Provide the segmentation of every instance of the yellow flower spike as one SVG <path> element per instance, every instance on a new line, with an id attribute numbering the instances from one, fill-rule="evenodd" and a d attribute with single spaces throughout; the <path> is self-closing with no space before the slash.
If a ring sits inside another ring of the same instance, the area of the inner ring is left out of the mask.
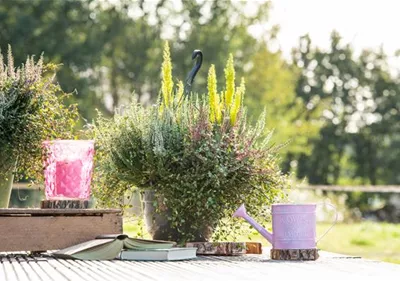
<path id="1" fill-rule="evenodd" d="M 240 87 L 238 87 L 237 86 L 235 95 L 234 99 L 234 103 L 233 101 L 229 114 L 230 114 L 230 120 L 231 126 L 234 126 L 236 122 L 237 114 L 239 110 L 240 103 L 241 97 Z"/>
<path id="2" fill-rule="evenodd" d="M 181 121 L 181 116 L 182 112 L 181 108 L 178 108 L 182 105 L 180 104 L 184 101 L 181 100 L 183 96 L 184 88 L 183 82 L 180 79 L 177 85 L 177 90 L 175 98 L 175 102 L 176 110 L 175 112 L 176 116 L 176 120 L 179 124 Z"/>
<path id="3" fill-rule="evenodd" d="M 224 96 L 225 98 L 225 92 L 223 91 L 221 91 L 220 96 L 218 98 L 218 105 L 217 118 L 217 122 L 220 124 L 222 124 L 222 120 L 224 117 L 225 105 L 225 101 Z"/>
<path id="4" fill-rule="evenodd" d="M 230 118 L 231 124 L 233 127 L 236 123 L 237 117 L 237 115 L 240 111 L 242 106 L 242 102 L 245 91 L 245 82 L 243 77 L 242 76 L 240 87 L 239 86 L 236 90 L 234 101 L 232 104 L 232 106 L 230 112 Z"/>
<path id="5" fill-rule="evenodd" d="M 222 118 L 223 102 L 223 98 L 222 96 L 220 100 L 220 97 L 217 93 L 216 98 L 216 109 L 215 113 L 216 121 L 219 125 L 220 124 L 222 123 Z"/>
<path id="6" fill-rule="evenodd" d="M 176 95 L 175 100 L 176 105 L 178 106 L 180 101 L 181 101 L 183 94 L 184 90 L 184 86 L 182 81 L 180 79 L 177 85 L 177 91 Z"/>
<path id="7" fill-rule="evenodd" d="M 232 103 L 235 92 L 235 73 L 233 60 L 233 56 L 231 53 L 227 62 L 226 68 L 224 69 L 226 82 L 225 104 L 225 108 L 229 109 Z"/>
<path id="8" fill-rule="evenodd" d="M 166 108 L 167 108 L 171 106 L 173 101 L 172 98 L 173 81 L 172 78 L 172 67 L 170 54 L 170 50 L 169 46 L 168 41 L 166 41 L 164 47 L 163 55 L 162 72 L 162 90 L 163 102 Z"/>
<path id="9" fill-rule="evenodd" d="M 216 121 L 216 117 L 219 105 L 217 102 L 217 82 L 215 70 L 215 66 L 212 64 L 209 70 L 208 75 L 208 81 L 207 79 L 208 85 L 209 105 L 210 122 L 213 123 Z"/>

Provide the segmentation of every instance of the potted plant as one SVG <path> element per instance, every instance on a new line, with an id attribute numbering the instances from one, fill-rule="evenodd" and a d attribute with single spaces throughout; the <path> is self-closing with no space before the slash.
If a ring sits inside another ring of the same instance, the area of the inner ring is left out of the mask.
<path id="1" fill-rule="evenodd" d="M 288 183 L 277 165 L 276 151 L 279 147 L 268 145 L 271 133 L 266 134 L 264 129 L 265 115 L 261 116 L 254 127 L 247 121 L 243 100 L 245 86 L 243 78 L 238 88 L 235 84 L 235 74 L 232 54 L 229 58 L 225 70 L 226 85 L 222 93 L 217 90 L 215 67 L 211 66 L 208 75 L 208 93 L 196 95 L 184 93 L 183 83 L 179 81 L 175 89 L 173 84 L 169 48 L 166 43 L 162 68 L 163 79 L 161 92 L 157 105 L 146 108 L 135 102 L 115 114 L 114 118 L 110 120 L 100 116 L 93 128 L 97 145 L 97 166 L 95 174 L 96 186 L 95 195 L 102 204 L 118 204 L 126 191 L 135 187 L 145 191 L 145 214 L 152 215 L 152 219 L 146 219 L 154 239 L 171 239 L 182 242 L 189 241 L 205 241 L 210 239 L 212 234 L 217 238 L 225 237 L 231 233 L 232 229 L 226 227 L 233 212 L 241 203 L 246 202 L 253 214 L 257 214 L 265 219 L 265 207 L 277 200 L 283 195 L 282 189 Z"/>
<path id="2" fill-rule="evenodd" d="M 6 61 L 0 53 L 0 208 L 7 208 L 9 203 L 14 174 L 17 179 L 26 178 L 39 180 L 43 178 L 42 153 L 42 141 L 47 139 L 64 138 L 70 138 L 78 115 L 76 105 L 65 106 L 64 101 L 67 96 L 54 81 L 56 66 L 52 64 L 43 64 L 43 56 L 36 62 L 33 57 L 28 57 L 25 63 L 15 69 L 11 48 L 9 47 Z"/>

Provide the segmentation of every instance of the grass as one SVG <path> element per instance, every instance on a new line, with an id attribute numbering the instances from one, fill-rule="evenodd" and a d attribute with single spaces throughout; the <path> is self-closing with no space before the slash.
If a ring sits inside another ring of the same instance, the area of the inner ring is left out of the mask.
<path id="1" fill-rule="evenodd" d="M 400 264 L 400 224 L 396 224 L 369 222 L 361 222 L 363 223 L 343 224 L 338 224 L 323 238 L 319 244 L 319 247 L 324 250 L 334 252 L 351 255 L 358 256 L 365 258 L 385 261 Z M 322 232 L 329 225 L 318 225 L 318 232 Z"/>
<path id="2" fill-rule="evenodd" d="M 318 247 L 322 250 L 377 260 L 400 264 L 400 224 L 396 224 L 369 222 L 360 222 L 362 223 L 338 224 L 318 243 Z M 134 236 L 141 236 L 145 238 L 151 238 L 146 232 L 143 223 L 138 220 L 125 219 L 124 224 L 124 233 Z M 251 240 L 261 242 L 265 245 L 270 245 L 263 237 L 256 232 L 251 235 Z M 317 227 L 318 236 L 322 234 L 329 228 L 329 224 L 320 223 Z M 243 238 L 244 242 L 249 239 Z"/>

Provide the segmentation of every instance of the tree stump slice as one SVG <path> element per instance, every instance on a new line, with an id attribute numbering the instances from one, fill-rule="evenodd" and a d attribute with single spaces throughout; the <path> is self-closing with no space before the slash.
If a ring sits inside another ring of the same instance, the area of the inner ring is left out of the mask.
<path id="1" fill-rule="evenodd" d="M 186 247 L 197 247 L 197 255 L 212 255 L 229 256 L 233 256 L 247 254 L 262 254 L 262 244 L 257 242 L 187 242 Z"/>
<path id="2" fill-rule="evenodd" d="M 308 260 L 317 260 L 319 257 L 318 253 L 318 249 L 271 249 L 270 253 L 271 259 L 276 260 L 301 260 L 299 261 Z"/>
<path id="3" fill-rule="evenodd" d="M 246 246 L 244 242 L 187 242 L 185 247 L 196 247 L 197 249 L 196 255 L 219 255 L 228 256 L 241 255 L 246 253 Z"/>
<path id="4" fill-rule="evenodd" d="M 42 200 L 41 203 L 41 209 L 87 209 L 89 206 L 89 201 L 87 200 Z"/>
<path id="5" fill-rule="evenodd" d="M 258 242 L 245 242 L 246 246 L 246 254 L 262 254 L 262 244 Z"/>

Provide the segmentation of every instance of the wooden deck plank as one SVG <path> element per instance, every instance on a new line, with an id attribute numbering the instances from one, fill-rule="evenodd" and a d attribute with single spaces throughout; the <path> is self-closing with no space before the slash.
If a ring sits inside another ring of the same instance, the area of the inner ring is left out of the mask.
<path id="1" fill-rule="evenodd" d="M 23 267 L 27 274 L 31 271 L 26 266 L 32 264 L 32 268 L 39 278 L 31 278 L 30 280 L 78 280 L 102 281 L 131 280 L 139 281 L 144 280 L 221 280 L 231 279 L 244 281 L 261 279 L 274 280 L 296 280 L 300 279 L 315 280 L 344 280 L 355 280 L 359 279 L 368 280 L 372 278 L 376 280 L 383 279 L 383 276 L 400 276 L 400 266 L 393 264 L 340 255 L 331 255 L 321 251 L 321 257 L 316 261 L 279 261 L 271 260 L 268 254 L 260 255 L 250 255 L 234 257 L 203 256 L 193 260 L 169 262 L 156 262 L 122 261 L 118 260 L 108 261 L 93 261 L 63 260 L 51 258 L 31 258 L 26 260 L 15 258 L 0 258 L 4 262 L 0 263 L 0 280 L 16 280 L 20 270 L 19 266 Z M 45 279 L 44 275 L 51 277 Z M 36 270 L 39 265 L 41 270 Z"/>
<path id="2" fill-rule="evenodd" d="M 1 258 L 0 259 L 0 280 L 6 280 L 6 271 L 4 267 L 4 265 Z"/>
<path id="3" fill-rule="evenodd" d="M 85 281 L 89 281 L 93 280 L 93 276 L 86 270 L 82 270 L 78 263 L 74 262 L 71 260 L 56 259 L 59 264 L 60 268 L 64 269 L 62 270 L 67 270 L 72 272 L 78 276 L 79 276 L 80 280 Z"/>
<path id="4" fill-rule="evenodd" d="M 119 268 L 120 268 L 126 272 L 134 272 L 136 278 L 138 278 L 134 280 L 158 280 L 145 268 L 141 267 L 137 262 L 133 261 L 112 261 L 112 262 L 117 264 Z"/>
<path id="5" fill-rule="evenodd" d="M 87 280 L 85 276 L 79 272 L 76 272 L 76 267 L 73 265 L 71 265 L 67 266 L 58 260 L 54 259 L 49 259 L 48 263 L 57 271 L 61 274 L 67 278 L 67 280 Z"/>
<path id="6" fill-rule="evenodd" d="M 75 266 L 80 270 L 86 273 L 91 279 L 89 280 L 106 280 L 104 281 L 113 280 L 109 278 L 104 278 L 104 274 L 96 267 L 91 264 L 88 265 L 88 264 L 83 261 L 77 260 L 67 260 L 65 261 L 71 264 L 71 266 Z"/>
<path id="7" fill-rule="evenodd" d="M 6 275 L 5 273 L 5 281 L 12 281 L 17 280 L 17 276 L 13 266 L 12 265 L 10 261 L 6 260 L 3 259 L 3 264 Z"/>
<path id="8" fill-rule="evenodd" d="M 179 276 L 183 279 L 190 280 L 195 276 L 200 273 L 197 269 L 195 270 L 190 270 L 190 265 L 188 264 L 183 265 L 182 263 L 176 261 L 172 263 L 148 262 L 145 263 L 146 268 L 148 268 L 150 272 L 157 272 L 162 276 L 167 277 Z M 211 276 L 204 271 L 202 273 L 202 278 L 209 279 L 210 277 Z M 217 278 L 216 274 L 213 274 L 213 278 Z"/>
<path id="9" fill-rule="evenodd" d="M 110 272 L 105 268 L 96 264 L 95 264 L 91 261 L 81 261 L 83 266 L 91 270 L 96 272 L 101 276 L 97 277 L 101 279 L 93 279 L 95 280 L 108 281 L 112 281 L 116 280 L 116 277 Z M 75 261 L 73 262 L 78 262 L 76 261 Z"/>
<path id="10" fill-rule="evenodd" d="M 49 277 L 48 281 L 49 280 L 58 280 L 62 281 L 66 280 L 68 281 L 68 278 L 57 269 L 58 268 L 53 267 L 51 263 L 52 263 L 51 260 L 47 260 L 45 261 L 41 261 L 37 263 L 42 269 Z M 44 276 L 43 276 L 44 278 L 46 277 Z"/>
<path id="11" fill-rule="evenodd" d="M 12 258 L 11 257 L 10 262 L 14 269 L 15 273 L 17 276 L 17 280 L 21 280 L 19 281 L 25 280 L 23 281 L 30 280 L 29 277 L 29 276 L 25 270 L 25 269 L 16 258 Z"/>
<path id="12" fill-rule="evenodd" d="M 39 262 L 32 260 L 34 261 L 27 261 L 27 263 L 31 268 L 34 273 L 38 276 L 39 280 L 45 281 L 50 280 L 52 280 L 51 276 L 48 275 L 38 263 Z"/>
<path id="13" fill-rule="evenodd" d="M 113 261 L 100 261 L 100 266 L 107 266 L 107 268 L 111 268 L 115 270 L 117 270 L 128 276 L 136 280 L 154 280 L 151 275 L 147 274 L 147 275 L 142 272 L 137 272 L 136 268 L 132 268 L 132 265 L 129 265 L 129 263 L 125 261 L 119 261 L 115 260 Z M 128 266 L 123 266 L 126 265 Z"/>
<path id="14" fill-rule="evenodd" d="M 110 274 L 112 276 L 117 277 L 123 279 L 130 278 L 130 274 L 129 271 L 121 270 L 119 269 L 118 264 L 110 261 L 95 261 L 92 263 L 99 267 L 99 269 L 103 270 L 106 274 Z"/>
<path id="15" fill-rule="evenodd" d="M 41 281 L 42 279 L 40 277 L 27 262 L 21 262 L 19 263 L 25 272 L 27 277 L 25 280 L 37 281 Z"/>

